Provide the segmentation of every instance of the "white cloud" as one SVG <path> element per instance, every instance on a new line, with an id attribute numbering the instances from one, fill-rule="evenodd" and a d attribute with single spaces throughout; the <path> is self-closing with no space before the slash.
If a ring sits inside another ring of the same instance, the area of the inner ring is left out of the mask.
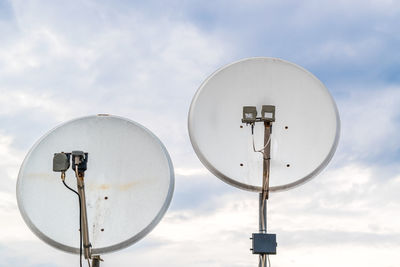
<path id="1" fill-rule="evenodd" d="M 186 117 L 191 98 L 202 80 L 218 66 L 231 52 L 231 46 L 217 36 L 208 34 L 189 23 L 175 20 L 167 15 L 155 17 L 137 12 L 134 8 L 122 11 L 123 7 L 107 5 L 89 1 L 77 2 L 67 2 L 60 5 L 53 2 L 29 2 L 13 1 L 15 19 L 18 31 L 14 33 L 13 42 L 0 43 L 0 91 L 2 92 L 0 114 L 7 116 L 15 116 L 18 121 L 35 121 L 47 122 L 44 126 L 51 128 L 57 124 L 72 118 L 90 114 L 107 113 L 128 117 L 146 126 L 162 139 L 174 157 L 174 162 L 178 167 L 184 160 L 182 143 L 188 144 L 186 136 Z"/>
<path id="2" fill-rule="evenodd" d="M 175 168 L 175 173 L 176 175 L 189 176 L 189 177 L 195 175 L 202 175 L 210 173 L 204 168 L 191 168 L 193 169 L 187 168 Z"/>
<path id="3" fill-rule="evenodd" d="M 20 164 L 22 161 L 24 156 L 23 152 L 18 150 L 13 147 L 13 138 L 0 132 L 0 156 L 1 160 L 0 163 L 0 175 L 3 179 L 0 179 L 0 191 L 5 190 L 6 195 L 3 195 L 4 199 L 4 203 L 8 203 L 8 204 L 3 204 L 8 206 L 11 198 L 6 194 L 13 193 L 14 193 L 14 187 L 19 168 Z"/>
<path id="4" fill-rule="evenodd" d="M 340 100 L 339 106 L 342 122 L 342 134 L 341 145 L 344 149 L 349 159 L 357 159 L 383 157 L 392 153 L 400 148 L 400 140 L 397 136 L 400 123 L 400 109 L 397 107 L 400 102 L 400 90 L 397 88 L 380 88 L 373 90 L 364 90 L 348 93 L 348 98 Z"/>

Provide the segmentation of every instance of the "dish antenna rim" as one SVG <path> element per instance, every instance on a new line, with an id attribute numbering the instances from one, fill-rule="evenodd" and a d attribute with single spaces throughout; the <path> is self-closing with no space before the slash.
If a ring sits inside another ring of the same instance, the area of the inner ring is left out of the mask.
<path id="1" fill-rule="evenodd" d="M 195 139 L 193 130 L 194 126 L 194 111 L 196 102 L 203 89 L 211 79 L 221 72 L 230 67 L 239 63 L 248 61 L 257 60 L 278 61 L 292 66 L 303 71 L 304 73 L 308 75 L 320 85 L 321 87 L 326 89 L 330 100 L 332 102 L 336 121 L 336 131 L 333 143 L 330 150 L 326 156 L 316 168 L 303 177 L 295 181 L 280 185 L 269 187 L 270 192 L 286 191 L 302 185 L 314 178 L 321 172 L 324 170 L 336 152 L 340 137 L 341 123 L 338 109 L 334 99 L 326 87 L 316 76 L 306 69 L 292 62 L 276 57 L 251 57 L 240 59 L 219 68 L 208 76 L 201 84 L 194 95 L 189 108 L 187 124 L 189 136 L 192 146 L 197 156 L 203 165 L 213 174 L 225 182 L 240 189 L 256 192 L 262 192 L 262 186 L 256 186 L 240 182 L 232 178 L 227 176 L 214 167 L 214 166 L 201 151 Z"/>
<path id="2" fill-rule="evenodd" d="M 169 169 L 169 185 L 168 192 L 158 213 L 148 225 L 135 235 L 124 240 L 116 244 L 92 249 L 92 254 L 104 254 L 113 252 L 130 246 L 142 239 L 154 229 L 161 220 L 167 211 L 171 203 L 175 187 L 175 177 L 173 164 L 169 154 L 166 148 L 159 138 L 147 128 L 139 123 L 121 116 L 106 114 L 98 114 L 94 115 L 88 115 L 72 119 L 62 123 L 54 127 L 39 138 L 29 150 L 24 159 L 20 167 L 17 178 L 16 189 L 17 206 L 25 223 L 34 234 L 41 240 L 47 244 L 55 248 L 65 252 L 79 254 L 81 249 L 66 245 L 49 237 L 33 223 L 23 205 L 22 195 L 19 191 L 21 186 L 21 177 L 24 167 L 33 151 L 54 131 L 70 123 L 82 120 L 99 117 L 108 117 L 121 120 L 130 123 L 144 131 L 151 136 L 151 137 L 161 148 L 161 150 L 166 158 Z"/>

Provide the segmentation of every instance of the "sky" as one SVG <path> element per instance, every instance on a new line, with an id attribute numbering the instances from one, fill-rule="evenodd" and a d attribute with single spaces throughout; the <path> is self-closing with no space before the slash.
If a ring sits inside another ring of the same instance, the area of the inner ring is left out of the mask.
<path id="1" fill-rule="evenodd" d="M 250 233 L 257 231 L 257 194 L 231 187 L 213 176 L 198 160 L 189 141 L 187 126 L 187 115 L 191 100 L 202 81 L 217 69 L 239 59 L 257 56 L 277 57 L 293 62 L 311 71 L 326 85 L 337 103 L 341 120 L 341 135 L 337 152 L 328 166 L 319 176 L 301 187 L 285 192 L 273 194 L 269 200 L 268 223 L 269 231 L 277 234 L 278 247 L 276 255 L 270 257 L 272 266 L 313 267 L 349 266 L 356 267 L 397 267 L 400 248 L 400 98 L 400 2 L 388 0 L 360 1 L 273 0 L 159 1 L 97 0 L 47 1 L 0 0 L 0 266 L 43 267 L 78 266 L 78 257 L 58 250 L 42 242 L 28 229 L 19 213 L 16 202 L 15 189 L 19 168 L 28 150 L 44 134 L 61 123 L 82 116 L 105 113 L 126 117 L 143 125 L 159 137 L 170 153 L 175 169 L 175 191 L 170 208 L 158 226 L 145 238 L 128 248 L 104 256 L 103 266 L 182 266 L 234 267 L 257 266 L 257 257 L 250 253 Z"/>

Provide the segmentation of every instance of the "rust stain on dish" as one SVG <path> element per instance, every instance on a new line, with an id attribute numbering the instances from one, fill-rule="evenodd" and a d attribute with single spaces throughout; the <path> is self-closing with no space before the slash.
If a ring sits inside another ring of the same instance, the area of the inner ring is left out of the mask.
<path id="1" fill-rule="evenodd" d="M 130 189 L 140 182 L 129 182 L 131 183 L 115 184 L 109 184 L 91 185 L 90 188 L 92 190 L 106 190 L 113 189 L 111 188 L 117 189 L 121 191 L 126 191 Z"/>
<path id="2" fill-rule="evenodd" d="M 60 179 L 60 175 L 56 175 L 47 173 L 31 173 L 27 175 L 27 177 L 35 179 L 54 179 L 55 176 L 58 176 Z"/>
<path id="3" fill-rule="evenodd" d="M 110 189 L 111 186 L 107 184 L 101 184 L 99 187 L 99 189 L 104 190 Z"/>
<path id="4" fill-rule="evenodd" d="M 131 182 L 129 183 L 123 184 L 119 186 L 119 188 L 121 191 L 125 191 L 130 189 L 131 188 L 136 184 L 138 183 L 136 182 Z"/>

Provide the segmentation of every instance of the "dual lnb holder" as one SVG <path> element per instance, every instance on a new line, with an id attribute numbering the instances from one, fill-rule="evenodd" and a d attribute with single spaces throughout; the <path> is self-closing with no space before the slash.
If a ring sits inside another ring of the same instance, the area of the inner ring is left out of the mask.
<path id="1" fill-rule="evenodd" d="M 275 120 L 275 106 L 271 105 L 263 105 L 262 108 L 261 113 L 261 117 L 257 117 L 257 108 L 254 106 L 244 106 L 243 109 L 243 114 L 242 123 L 250 124 L 254 124 L 256 122 L 274 122 Z"/>
<path id="2" fill-rule="evenodd" d="M 72 153 L 65 153 L 63 152 L 59 153 L 55 153 L 53 159 L 53 171 L 56 172 L 60 172 L 64 173 L 69 169 L 71 160 L 70 160 L 72 155 L 72 168 L 75 173 L 76 169 L 79 173 L 83 173 L 87 170 L 88 154 L 88 153 L 81 151 L 72 151 Z"/>

